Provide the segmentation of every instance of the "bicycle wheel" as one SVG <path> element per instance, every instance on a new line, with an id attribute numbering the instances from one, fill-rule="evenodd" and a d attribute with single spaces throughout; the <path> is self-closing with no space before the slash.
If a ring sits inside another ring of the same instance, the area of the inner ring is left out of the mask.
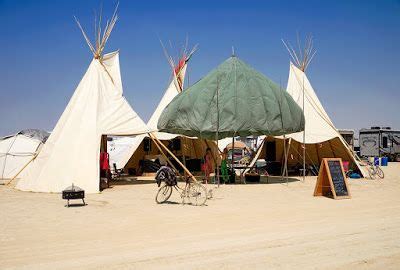
<path id="1" fill-rule="evenodd" d="M 204 205 L 207 199 L 207 189 L 202 185 L 198 183 L 191 183 L 189 187 L 189 192 L 188 196 L 190 201 L 192 205 L 199 206 Z"/>
<path id="2" fill-rule="evenodd" d="M 383 179 L 384 177 L 384 173 L 380 167 L 378 167 L 380 166 L 376 167 L 376 173 L 379 177 L 379 178 Z"/>
<path id="3" fill-rule="evenodd" d="M 376 173 L 374 169 L 372 168 L 367 168 L 367 169 L 369 176 L 370 179 L 375 179 Z"/>
<path id="4" fill-rule="evenodd" d="M 172 188 L 171 186 L 163 185 L 158 191 L 155 199 L 158 204 L 160 204 L 166 202 L 170 197 L 172 193 Z"/>

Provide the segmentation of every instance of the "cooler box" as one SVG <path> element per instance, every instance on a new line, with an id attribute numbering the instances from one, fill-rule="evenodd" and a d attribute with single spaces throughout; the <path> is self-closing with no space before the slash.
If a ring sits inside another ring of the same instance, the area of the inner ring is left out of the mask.
<path id="1" fill-rule="evenodd" d="M 388 157 L 382 157 L 381 160 L 381 166 L 388 166 Z"/>
<path id="2" fill-rule="evenodd" d="M 378 157 L 374 157 L 374 161 L 373 164 L 377 166 L 380 165 L 380 158 Z"/>

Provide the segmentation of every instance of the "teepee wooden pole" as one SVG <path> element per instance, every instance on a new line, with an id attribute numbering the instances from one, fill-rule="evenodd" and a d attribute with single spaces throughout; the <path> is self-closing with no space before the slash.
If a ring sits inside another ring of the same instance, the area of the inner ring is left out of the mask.
<path id="1" fill-rule="evenodd" d="M 17 177 L 31 162 L 37 157 L 38 153 L 37 153 L 32 157 L 33 158 L 29 160 L 18 172 L 6 185 L 8 185 L 14 180 L 16 179 L 14 178 L 18 178 Z"/>
<path id="2" fill-rule="evenodd" d="M 196 178 L 193 175 L 175 155 L 163 144 L 161 142 L 154 134 L 150 133 L 149 132 L 149 136 L 153 137 L 158 143 L 159 141 L 160 147 L 161 145 L 164 149 L 166 151 L 171 155 L 184 170 L 194 182 L 197 182 Z"/>
<path id="3" fill-rule="evenodd" d="M 176 171 L 179 176 L 181 176 L 179 172 L 169 159 L 167 156 L 158 144 L 156 140 L 149 134 L 149 136 L 154 143 L 161 153 L 166 159 L 169 165 Z M 162 143 L 161 141 L 160 143 Z"/>

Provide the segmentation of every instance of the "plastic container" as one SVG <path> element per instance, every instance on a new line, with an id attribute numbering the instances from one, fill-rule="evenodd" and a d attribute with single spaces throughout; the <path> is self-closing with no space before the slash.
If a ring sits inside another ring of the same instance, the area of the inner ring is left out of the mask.
<path id="1" fill-rule="evenodd" d="M 373 164 L 374 162 L 375 157 L 374 159 L 374 157 L 370 157 L 369 156 L 368 161 Z"/>
<path id="2" fill-rule="evenodd" d="M 388 157 L 382 157 L 381 160 L 381 166 L 388 166 Z"/>
<path id="3" fill-rule="evenodd" d="M 373 164 L 377 166 L 378 165 L 380 165 L 380 158 L 378 157 L 374 157 L 374 163 Z"/>

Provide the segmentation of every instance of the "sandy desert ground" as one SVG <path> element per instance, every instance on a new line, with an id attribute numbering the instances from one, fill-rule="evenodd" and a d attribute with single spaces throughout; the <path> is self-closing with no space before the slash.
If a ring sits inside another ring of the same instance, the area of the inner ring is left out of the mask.
<path id="1" fill-rule="evenodd" d="M 338 200 L 312 196 L 316 177 L 307 177 L 306 182 L 294 181 L 288 185 L 280 183 L 266 184 L 226 185 L 214 191 L 214 199 L 208 201 L 207 206 L 199 207 L 179 204 L 178 196 L 173 197 L 170 204 L 158 205 L 153 201 L 157 188 L 155 184 L 118 185 L 101 193 L 87 196 L 87 206 L 66 208 L 59 194 L 28 193 L 15 190 L 8 186 L 0 186 L 0 269 L 351 269 L 400 269 L 400 163 L 391 163 L 384 169 L 387 177 L 383 180 L 350 180 L 351 200 Z"/>

